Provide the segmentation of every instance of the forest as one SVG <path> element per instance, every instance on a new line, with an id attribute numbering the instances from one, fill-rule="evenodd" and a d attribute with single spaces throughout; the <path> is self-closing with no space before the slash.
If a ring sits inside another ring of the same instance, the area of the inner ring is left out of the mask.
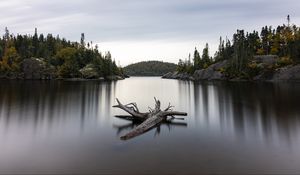
<path id="1" fill-rule="evenodd" d="M 72 42 L 58 36 L 38 34 L 37 28 L 33 35 L 24 35 L 16 34 L 18 35 L 11 34 L 7 28 L 5 28 L 5 34 L 0 39 L 0 78 L 19 79 L 23 79 L 27 77 L 31 78 L 42 79 L 65 78 L 100 78 L 98 77 L 106 78 L 115 75 L 122 76 L 122 69 L 117 67 L 116 63 L 112 59 L 110 52 L 103 54 L 98 50 L 98 45 L 94 46 L 92 42 L 86 42 L 84 33 L 82 33 L 80 42 Z"/>
<path id="2" fill-rule="evenodd" d="M 169 72 L 172 72 L 176 70 L 176 64 L 158 61 L 145 61 L 141 62 L 129 65 L 125 67 L 124 68 L 124 72 L 126 75 L 133 76 L 161 76 Z"/>
<path id="3" fill-rule="evenodd" d="M 220 71 L 228 77 L 235 78 L 235 77 L 250 78 L 256 75 L 262 69 L 266 69 L 273 70 L 284 66 L 298 64 L 300 61 L 300 28 L 295 25 L 290 25 L 290 17 L 288 14 L 287 19 L 287 24 L 280 25 L 275 28 L 268 26 L 262 27 L 261 31 L 246 32 L 243 30 L 238 30 L 233 36 L 232 40 L 220 38 L 218 50 L 216 52 L 213 57 L 209 55 L 209 46 L 207 43 L 200 56 L 200 54 L 196 47 L 192 59 L 190 54 L 188 59 L 180 60 L 177 67 L 177 71 L 192 74 L 197 70 L 206 68 L 214 63 L 226 60 L 230 63 Z M 255 56 L 262 56 L 265 55 L 272 55 L 279 58 L 274 66 L 270 66 L 266 68 L 255 62 Z"/>

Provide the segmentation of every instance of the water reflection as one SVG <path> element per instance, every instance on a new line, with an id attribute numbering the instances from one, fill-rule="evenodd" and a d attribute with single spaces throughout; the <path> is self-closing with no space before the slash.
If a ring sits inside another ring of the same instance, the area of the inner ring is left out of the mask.
<path id="1" fill-rule="evenodd" d="M 288 84 L 258 83 L 236 82 L 213 82 L 194 83 L 194 95 L 193 93 L 195 108 L 195 121 L 202 119 L 200 123 L 223 132 L 231 132 L 240 139 L 246 139 L 260 141 L 267 143 L 288 143 L 292 142 L 291 137 L 294 134 L 293 138 L 299 138 L 299 125 L 300 110 L 297 105 L 300 98 L 299 88 L 300 84 Z"/>
<path id="2" fill-rule="evenodd" d="M 177 95 L 175 89 L 169 90 L 169 94 L 171 94 L 173 101 L 169 100 L 168 94 L 163 94 L 161 101 L 175 103 L 179 110 L 188 112 L 190 125 L 196 127 L 202 126 L 210 128 L 216 131 L 232 133 L 241 139 L 253 138 L 268 142 L 280 139 L 286 140 L 286 143 L 292 142 L 293 135 L 298 136 L 300 120 L 300 110 L 298 106 L 298 102 L 300 98 L 299 88 L 300 84 L 290 84 L 282 83 L 278 84 L 268 83 L 258 83 L 234 82 L 230 83 L 218 82 L 208 82 L 196 83 L 184 81 L 176 81 L 178 88 Z M 63 125 L 73 127 L 80 125 L 81 131 L 86 127 L 96 124 L 104 125 L 110 123 L 113 115 L 116 111 L 112 111 L 111 107 L 115 102 L 116 93 L 124 95 L 119 87 L 126 81 L 118 85 L 118 82 L 46 82 L 33 81 L 29 82 L 17 81 L 8 82 L 1 82 L 0 91 L 0 114 L 1 128 L 5 131 L 2 133 L 9 133 L 8 129 L 19 130 L 24 126 L 34 132 L 40 130 L 56 129 Z M 138 90 L 137 86 L 134 90 L 138 97 L 151 100 L 153 97 Z M 140 105 L 144 109 L 150 106 L 147 100 L 143 100 Z M 161 79 L 154 79 L 155 86 L 159 86 Z M 131 89 L 135 87 L 130 86 L 130 79 L 128 85 Z M 131 96 L 131 94 L 125 94 L 125 96 Z"/>
<path id="3" fill-rule="evenodd" d="M 32 132 L 43 130 L 54 130 L 61 128 L 62 130 L 65 125 L 77 130 L 76 125 L 82 130 L 86 127 L 95 123 L 98 119 L 102 122 L 108 121 L 111 115 L 111 111 L 108 105 L 112 102 L 114 94 L 115 82 L 73 82 L 59 81 L 55 82 L 47 81 L 43 82 L 37 81 L 2 81 L 0 88 L 0 115 L 1 127 L 8 131 L 11 127 L 17 133 L 16 129 L 21 131 L 23 126 L 27 129 L 32 129 Z"/>
<path id="4" fill-rule="evenodd" d="M 58 81 L 0 81 L 0 171 L 11 174 L 22 172 L 32 174 L 31 170 L 53 173 L 52 169 L 59 170 L 55 174 L 78 171 L 107 174 L 138 174 L 142 171 L 151 174 L 165 173 L 170 174 L 202 174 L 217 173 L 238 174 L 246 172 L 250 174 L 262 172 L 270 174 L 278 173 L 285 174 L 291 174 L 299 171 L 300 151 L 300 110 L 299 106 L 300 92 L 300 84 L 294 83 L 277 83 L 215 82 L 205 82 L 197 83 L 185 81 L 167 80 L 152 77 L 144 78 L 139 77 L 115 82 L 93 81 L 74 82 Z M 177 120 L 162 124 L 147 133 L 127 142 L 121 142 L 118 138 L 138 124 L 121 120 L 113 117 L 118 114 L 122 114 L 122 110 L 112 108 L 116 97 L 125 102 L 136 102 L 141 111 L 147 111 L 149 106 L 153 106 L 153 99 L 155 95 L 162 103 L 162 108 L 166 107 L 169 102 L 174 105 L 176 110 L 189 113 L 184 121 Z M 145 155 L 145 159 L 139 158 Z M 164 166 L 160 167 L 162 161 Z"/>
<path id="5" fill-rule="evenodd" d="M 300 97 L 299 88 L 299 84 L 274 83 L 218 82 L 208 82 L 196 83 L 185 81 L 169 81 L 172 88 L 168 90 L 170 92 L 160 96 L 161 101 L 174 103 L 176 108 L 181 111 L 185 111 L 189 113 L 188 122 L 195 127 L 204 127 L 212 129 L 215 131 L 231 134 L 240 139 L 254 139 L 267 142 L 279 142 L 280 139 L 284 139 L 286 144 L 292 142 L 292 138 L 299 137 L 300 111 L 298 104 Z M 0 91 L 0 117 L 2 133 L 10 133 L 10 129 L 16 132 L 20 131 L 25 128 L 30 130 L 34 133 L 41 130 L 52 130 L 63 129 L 63 126 L 76 130 L 76 126 L 79 126 L 81 132 L 87 127 L 91 127 L 94 125 L 109 125 L 114 114 L 121 111 L 114 111 L 110 108 L 115 102 L 116 95 L 136 99 L 143 98 L 138 103 L 142 108 L 146 109 L 152 102 L 149 104 L 148 99 L 152 100 L 153 97 L 140 91 L 140 87 L 135 84 L 135 81 L 144 81 L 132 79 L 121 82 L 59 82 L 21 81 L 1 82 Z M 124 93 L 124 82 L 131 90 L 135 91 L 136 96 Z M 162 80 L 158 79 L 151 79 L 155 86 L 160 86 Z M 178 91 L 174 88 L 174 82 L 177 83 Z M 131 86 L 131 82 L 135 87 Z M 159 93 L 157 91 L 152 94 Z M 134 122 L 131 126 L 135 126 Z"/>

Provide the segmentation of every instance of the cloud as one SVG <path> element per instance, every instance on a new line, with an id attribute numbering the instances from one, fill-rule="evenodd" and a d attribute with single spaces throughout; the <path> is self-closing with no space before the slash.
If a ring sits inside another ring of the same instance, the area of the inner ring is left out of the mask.
<path id="1" fill-rule="evenodd" d="M 265 25 L 271 25 L 275 26 L 285 22 L 285 18 L 289 13 L 292 18 L 292 22 L 296 24 L 300 22 L 300 3 L 296 0 L 288 0 L 284 1 L 274 0 L 209 0 L 150 0 L 54 0 L 1 0 L 0 7 L 0 28 L 4 29 L 7 26 L 13 33 L 33 33 L 35 27 L 39 28 L 39 32 L 57 34 L 72 40 L 79 40 L 80 33 L 84 32 L 87 39 L 101 44 L 108 43 L 119 43 L 118 48 L 125 43 L 143 43 L 144 47 L 148 47 L 145 43 L 151 43 L 156 42 L 160 44 L 174 46 L 175 50 L 180 50 L 179 46 L 171 43 L 185 43 L 188 45 L 195 44 L 199 45 L 208 41 L 213 45 L 217 44 L 219 36 L 226 36 L 230 37 L 236 29 L 241 28 L 251 31 L 255 29 L 258 30 Z M 163 53 L 166 58 L 169 52 L 169 58 L 173 58 L 174 55 L 170 50 Z M 132 59 L 133 53 L 128 54 L 124 53 L 123 59 Z M 176 53 L 181 57 L 188 54 L 186 50 L 182 50 L 182 54 Z M 150 51 L 146 54 L 155 56 Z M 142 54 L 137 54 L 137 57 L 141 58 Z"/>

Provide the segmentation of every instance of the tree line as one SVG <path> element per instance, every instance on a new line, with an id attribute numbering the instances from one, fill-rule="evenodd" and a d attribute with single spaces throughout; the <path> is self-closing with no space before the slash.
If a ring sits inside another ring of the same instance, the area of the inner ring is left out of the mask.
<path id="1" fill-rule="evenodd" d="M 239 76 L 243 75 L 249 76 L 253 70 L 257 69 L 257 65 L 253 62 L 254 56 L 259 55 L 275 55 L 280 58 L 277 67 L 289 64 L 296 64 L 300 62 L 300 28 L 295 25 L 290 25 L 290 17 L 288 14 L 287 18 L 288 24 L 279 25 L 276 29 L 271 26 L 262 27 L 261 31 L 246 32 L 243 30 L 238 30 L 233 36 L 232 40 L 220 38 L 219 46 L 214 56 L 209 56 L 209 47 L 207 43 L 204 49 L 201 57 L 196 47 L 195 49 L 192 62 L 191 55 L 184 61 L 180 59 L 177 68 L 178 72 L 187 72 L 192 74 L 195 70 L 207 68 L 210 65 L 219 61 L 228 60 L 229 64 L 224 71 L 226 73 L 230 76 Z"/>
<path id="2" fill-rule="evenodd" d="M 176 70 L 176 64 L 158 61 L 145 61 L 141 62 L 129 65 L 125 67 L 124 68 L 124 72 L 126 75 L 133 76 L 161 76 L 169 72 L 172 72 Z"/>
<path id="3" fill-rule="evenodd" d="M 102 77 L 106 77 L 112 75 L 122 75 L 122 70 L 118 68 L 115 62 L 112 58 L 110 52 L 103 54 L 98 50 L 98 45 L 93 46 L 92 42 L 86 42 L 84 33 L 82 33 L 80 42 L 72 42 L 63 38 L 49 34 L 45 36 L 38 33 L 36 28 L 33 35 L 24 35 L 16 34 L 18 35 L 11 34 L 7 28 L 5 28 L 5 34 L 0 39 L 0 71 L 1 77 L 10 77 L 10 76 L 22 73 L 21 65 L 24 60 L 30 58 L 38 58 L 48 66 L 53 68 L 57 77 L 66 78 L 78 78 L 82 77 L 80 70 L 88 65 L 97 71 L 98 75 Z"/>

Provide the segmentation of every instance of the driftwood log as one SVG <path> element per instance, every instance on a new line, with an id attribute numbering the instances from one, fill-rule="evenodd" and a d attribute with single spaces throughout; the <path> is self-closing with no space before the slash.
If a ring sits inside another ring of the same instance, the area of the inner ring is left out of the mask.
<path id="1" fill-rule="evenodd" d="M 172 110 L 173 106 L 169 105 L 164 111 L 160 109 L 161 105 L 160 101 L 155 98 L 155 108 L 153 109 L 149 107 L 149 112 L 142 113 L 139 110 L 136 103 L 131 103 L 124 105 L 117 99 L 116 100 L 118 104 L 113 106 L 113 107 L 122 109 L 123 110 L 130 114 L 132 116 L 119 116 L 117 117 L 129 120 L 134 120 L 142 122 L 142 123 L 125 135 L 120 138 L 123 140 L 127 140 L 140 135 L 148 131 L 154 127 L 167 120 L 167 117 L 170 116 L 174 119 L 174 116 L 187 116 L 187 113 L 174 111 Z"/>

